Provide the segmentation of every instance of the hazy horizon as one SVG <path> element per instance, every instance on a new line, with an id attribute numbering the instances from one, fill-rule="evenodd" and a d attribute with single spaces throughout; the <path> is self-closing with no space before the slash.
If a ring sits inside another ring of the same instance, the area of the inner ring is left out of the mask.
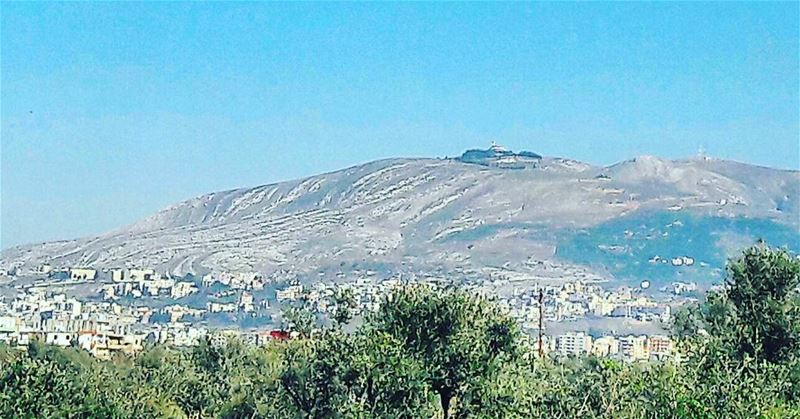
<path id="1" fill-rule="evenodd" d="M 209 192 L 296 179 L 383 158 L 456 156 L 468 148 L 486 148 L 492 140 L 511 148 L 605 165 L 646 154 L 672 159 L 692 157 L 702 147 L 709 156 L 782 169 L 800 170 L 798 87 L 800 33 L 797 3 L 657 4 L 195 4 L 4 3 L 2 10 L 1 115 L 2 140 L 0 248 L 26 243 L 82 237 L 127 225 L 175 202 Z"/>

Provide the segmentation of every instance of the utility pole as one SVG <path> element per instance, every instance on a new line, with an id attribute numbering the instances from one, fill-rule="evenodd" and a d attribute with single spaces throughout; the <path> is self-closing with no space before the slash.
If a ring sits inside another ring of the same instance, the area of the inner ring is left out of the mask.
<path id="1" fill-rule="evenodd" d="M 538 351 L 540 359 L 544 357 L 543 348 L 543 340 L 542 342 L 543 336 L 543 290 L 540 286 L 538 299 L 539 305 L 539 316 L 538 339 Z"/>

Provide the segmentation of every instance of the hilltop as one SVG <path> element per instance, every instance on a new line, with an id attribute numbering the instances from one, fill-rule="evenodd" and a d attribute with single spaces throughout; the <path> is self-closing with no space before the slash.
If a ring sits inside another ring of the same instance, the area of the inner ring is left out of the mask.
<path id="1" fill-rule="evenodd" d="M 299 180 L 211 193 L 180 202 L 134 224 L 94 237 L 21 246 L 3 251 L 0 268 L 34 271 L 43 263 L 59 266 L 90 266 L 96 268 L 149 267 L 175 275 L 249 271 L 325 279 L 357 267 L 383 272 L 483 275 L 534 271 L 543 276 L 543 262 L 611 280 L 621 270 L 605 265 L 609 259 L 581 251 L 579 257 L 558 250 L 570 248 L 575 238 L 622 222 L 651 229 L 664 228 L 665 219 L 707 219 L 709 231 L 694 231 L 724 256 L 732 240 L 747 243 L 761 236 L 791 243 L 800 242 L 800 173 L 708 158 L 671 161 L 650 156 L 639 157 L 604 168 L 565 158 L 542 157 L 535 153 L 512 153 L 494 148 L 481 152 L 471 151 L 456 159 L 386 159 Z M 626 243 L 626 232 L 606 233 L 602 237 L 615 243 L 590 242 L 591 251 L 611 248 L 610 257 L 626 256 L 638 265 L 653 256 L 636 253 L 645 245 Z M 663 243 L 661 257 L 687 254 L 684 243 Z M 647 226 L 649 220 L 659 225 Z"/>

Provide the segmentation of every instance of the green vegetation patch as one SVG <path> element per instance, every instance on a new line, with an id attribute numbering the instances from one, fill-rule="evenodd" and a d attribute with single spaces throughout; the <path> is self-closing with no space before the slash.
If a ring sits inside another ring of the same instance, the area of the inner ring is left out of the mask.
<path id="1" fill-rule="evenodd" d="M 723 269 L 726 259 L 733 255 L 732 249 L 739 249 L 763 240 L 773 246 L 787 248 L 796 252 L 800 251 L 800 231 L 770 220 L 745 218 L 727 218 L 696 215 L 686 212 L 648 212 L 634 215 L 614 220 L 589 229 L 563 234 L 557 248 L 557 257 L 572 262 L 605 268 L 619 279 L 640 281 L 646 279 L 658 285 L 676 281 L 695 281 L 706 285 L 720 281 L 724 274 Z M 691 258 L 691 266 L 682 261 L 680 266 L 673 265 L 672 258 Z"/>

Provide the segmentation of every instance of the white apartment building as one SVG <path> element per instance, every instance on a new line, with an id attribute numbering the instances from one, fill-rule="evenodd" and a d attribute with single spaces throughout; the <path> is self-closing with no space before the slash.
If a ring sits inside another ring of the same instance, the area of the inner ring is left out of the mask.
<path id="1" fill-rule="evenodd" d="M 592 350 L 592 338 L 583 332 L 573 332 L 558 336 L 556 339 L 556 352 L 557 352 L 563 355 L 580 355 L 588 353 Z"/>

